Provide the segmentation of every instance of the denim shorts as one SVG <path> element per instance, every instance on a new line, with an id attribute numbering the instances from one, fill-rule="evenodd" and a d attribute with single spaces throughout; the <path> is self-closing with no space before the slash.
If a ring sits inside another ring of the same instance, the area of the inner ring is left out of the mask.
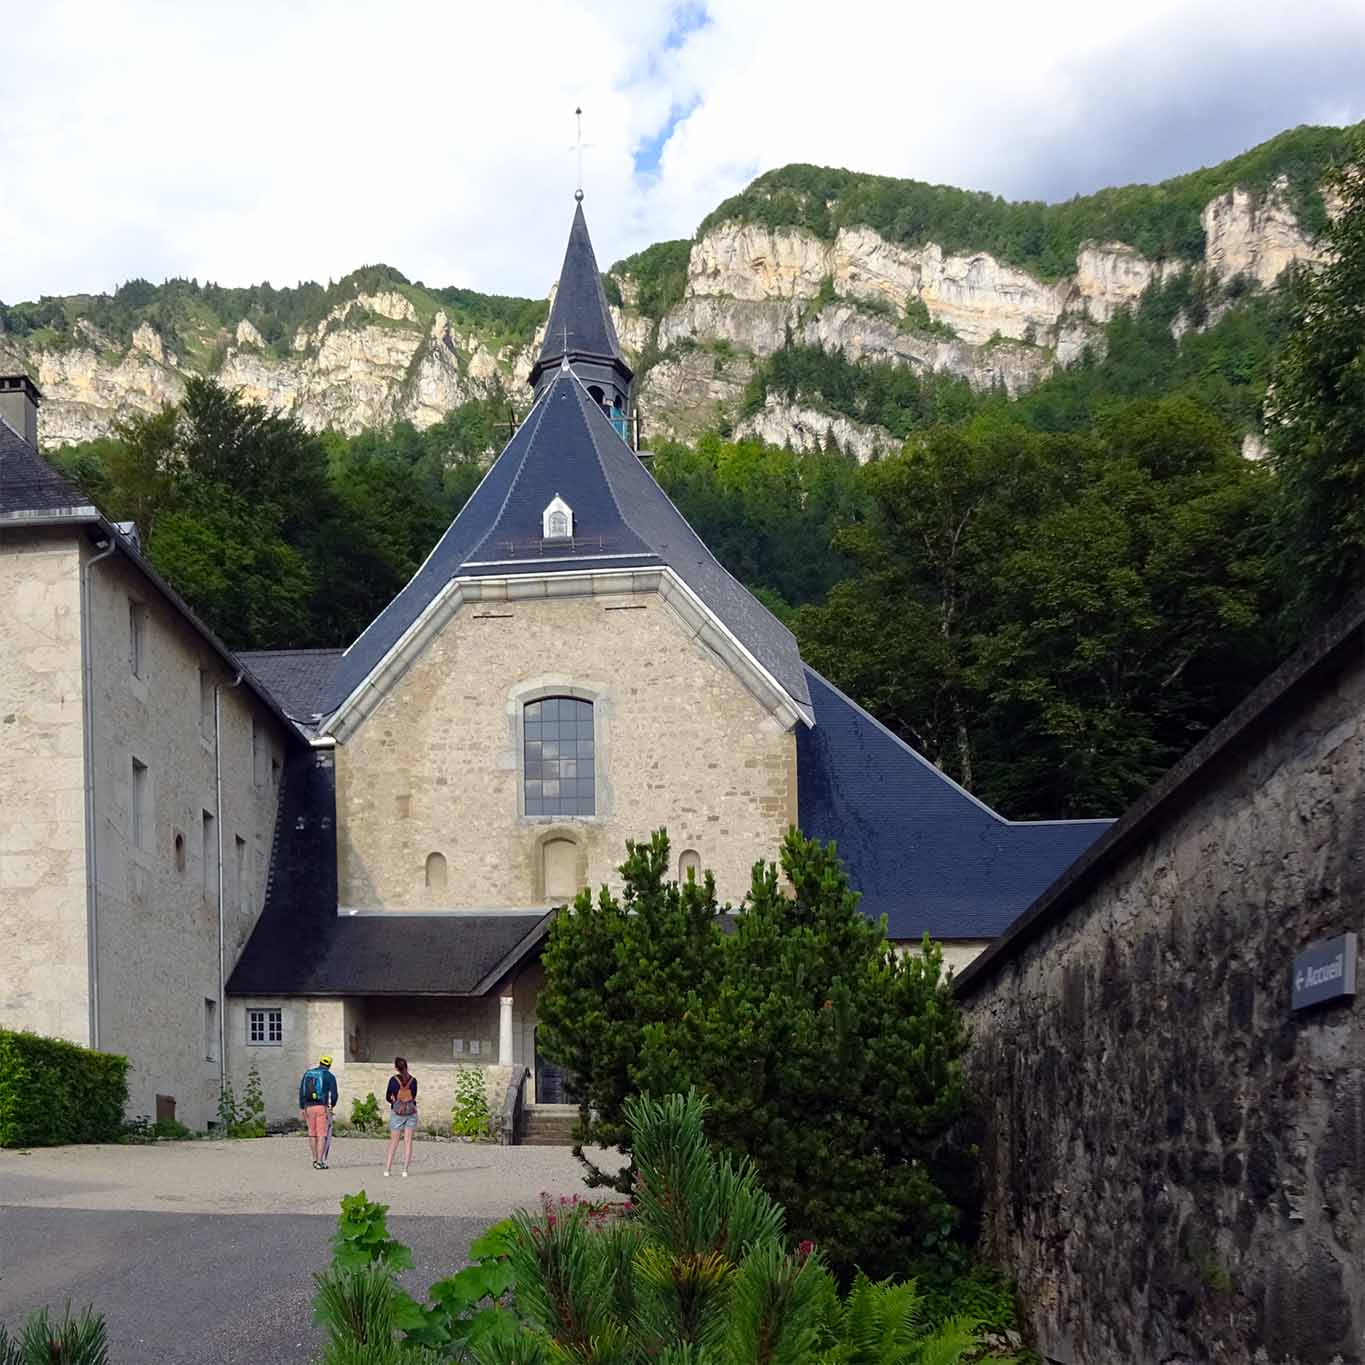
<path id="1" fill-rule="evenodd" d="M 404 1116 L 391 1112 L 389 1119 L 389 1131 L 394 1132 L 400 1132 L 406 1129 L 416 1130 L 418 1118 L 416 1113 Z"/>

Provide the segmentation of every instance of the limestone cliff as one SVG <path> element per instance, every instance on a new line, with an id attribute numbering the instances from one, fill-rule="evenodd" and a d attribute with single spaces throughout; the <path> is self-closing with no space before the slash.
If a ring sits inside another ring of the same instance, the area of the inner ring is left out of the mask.
<path id="1" fill-rule="evenodd" d="M 974 387 L 1018 395 L 1103 342 L 1103 327 L 1150 288 L 1185 270 L 1244 288 L 1272 288 L 1290 264 L 1317 259 L 1318 249 L 1300 218 L 1289 181 L 1283 176 L 1256 190 L 1235 185 L 1207 200 L 1185 237 L 1202 238 L 1202 253 L 1146 254 L 1116 233 L 1079 241 L 1064 267 L 1042 270 L 985 250 L 948 249 L 934 238 L 906 245 L 857 220 L 815 228 L 752 221 L 722 206 L 690 245 L 677 243 L 677 286 L 661 306 L 634 271 L 648 252 L 610 271 L 613 322 L 639 377 L 638 397 L 646 435 L 689 437 L 718 426 L 801 447 L 833 438 L 863 458 L 895 444 L 886 434 L 823 411 L 820 394 L 800 394 L 778 401 L 749 387 L 764 360 L 792 342 L 822 349 L 856 363 L 880 362 L 963 378 Z M 330 288 L 307 321 L 268 340 L 252 317 L 196 314 L 167 333 L 146 317 L 118 330 L 90 300 L 67 299 L 61 321 L 5 330 L 6 311 L 0 306 L 0 367 L 32 373 L 46 396 L 39 427 L 46 444 L 65 444 L 104 435 L 120 415 L 154 411 L 180 397 L 187 374 L 206 373 L 314 429 L 349 433 L 404 420 L 426 428 L 464 401 L 504 391 L 519 397 L 540 337 L 532 321 L 511 328 L 441 301 L 452 296 L 536 309 L 529 301 L 493 300 L 459 291 L 428 291 L 376 266 L 392 284 Z M 1178 335 L 1194 324 L 1182 316 L 1172 328 Z"/>

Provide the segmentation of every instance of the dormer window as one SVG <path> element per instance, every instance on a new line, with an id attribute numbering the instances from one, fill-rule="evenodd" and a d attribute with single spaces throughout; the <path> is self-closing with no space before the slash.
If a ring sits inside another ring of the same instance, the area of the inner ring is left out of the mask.
<path id="1" fill-rule="evenodd" d="M 556 495 L 543 511 L 543 538 L 548 539 L 567 539 L 573 536 L 573 512 L 569 505 Z"/>

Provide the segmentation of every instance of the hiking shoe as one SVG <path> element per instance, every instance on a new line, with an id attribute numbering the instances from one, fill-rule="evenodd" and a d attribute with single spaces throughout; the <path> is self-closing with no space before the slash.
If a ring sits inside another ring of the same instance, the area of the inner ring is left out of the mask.
<path id="1" fill-rule="evenodd" d="M 317 1168 L 320 1170 L 327 1170 L 328 1168 L 327 1163 L 320 1160 L 317 1164 Z"/>
<path id="2" fill-rule="evenodd" d="M 313 1160 L 312 1165 L 313 1169 L 321 1169 L 321 1163 L 317 1160 Z"/>

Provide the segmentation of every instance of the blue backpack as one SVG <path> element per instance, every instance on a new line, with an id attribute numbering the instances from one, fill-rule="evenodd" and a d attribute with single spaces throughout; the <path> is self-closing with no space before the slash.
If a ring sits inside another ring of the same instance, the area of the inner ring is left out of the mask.
<path id="1" fill-rule="evenodd" d="M 305 1099 L 310 1102 L 325 1102 L 327 1090 L 325 1074 L 322 1068 L 316 1067 L 305 1071 L 303 1080 Z"/>

